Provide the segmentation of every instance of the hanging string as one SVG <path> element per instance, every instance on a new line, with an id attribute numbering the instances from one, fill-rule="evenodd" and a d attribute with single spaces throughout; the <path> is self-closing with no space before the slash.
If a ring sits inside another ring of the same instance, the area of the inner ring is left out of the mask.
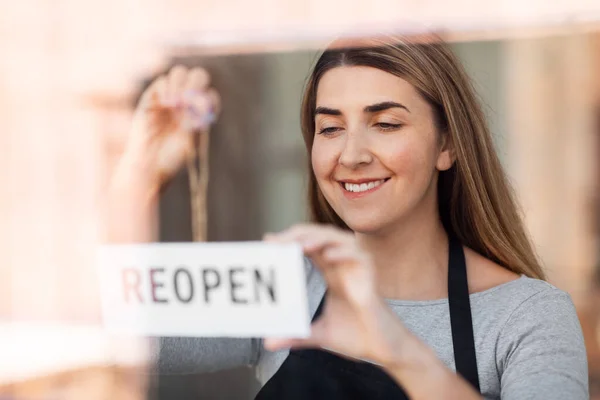
<path id="1" fill-rule="evenodd" d="M 202 121 L 197 132 L 198 137 L 197 146 L 194 146 L 192 151 L 188 152 L 187 165 L 191 199 L 192 223 L 192 229 L 193 241 L 202 242 L 207 240 L 207 225 L 208 219 L 207 200 L 209 177 L 209 162 L 210 126 L 214 119 L 214 115 L 211 111 Z"/>

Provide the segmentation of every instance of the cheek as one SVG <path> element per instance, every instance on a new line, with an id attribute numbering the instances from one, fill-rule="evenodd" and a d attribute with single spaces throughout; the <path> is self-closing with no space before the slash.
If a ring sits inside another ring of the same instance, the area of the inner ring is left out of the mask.
<path id="1" fill-rule="evenodd" d="M 311 153 L 311 160 L 313 171 L 318 181 L 323 180 L 328 178 L 334 171 L 338 163 L 338 157 L 336 147 L 331 143 L 323 142 L 315 138 Z"/>
<path id="2" fill-rule="evenodd" d="M 431 150 L 431 146 L 421 137 L 411 135 L 405 137 L 401 140 L 390 141 L 384 146 L 380 146 L 379 158 L 382 163 L 396 175 L 405 179 L 409 182 L 419 180 L 421 176 L 428 175 L 435 164 L 435 159 Z"/>
<path id="3" fill-rule="evenodd" d="M 421 163 L 422 157 L 417 148 L 409 141 L 404 140 L 389 144 L 382 148 L 380 159 L 385 166 L 399 176 L 403 176 L 410 175 L 418 166 Z"/>

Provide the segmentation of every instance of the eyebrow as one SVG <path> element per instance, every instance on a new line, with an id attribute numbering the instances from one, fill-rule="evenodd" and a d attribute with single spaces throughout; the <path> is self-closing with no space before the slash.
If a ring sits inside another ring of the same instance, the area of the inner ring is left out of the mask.
<path id="1" fill-rule="evenodd" d="M 392 108 L 400 108 L 404 109 L 408 112 L 410 113 L 410 111 L 407 107 L 402 104 L 396 102 L 390 101 L 385 101 L 387 102 L 383 102 L 371 105 L 364 108 L 364 112 L 369 113 L 374 113 L 383 111 Z"/>
<path id="2" fill-rule="evenodd" d="M 340 110 L 324 107 L 317 107 L 315 110 L 315 115 L 319 114 L 323 114 L 328 115 L 338 116 L 342 115 L 341 111 Z"/>
<path id="3" fill-rule="evenodd" d="M 393 108 L 401 108 L 405 110 L 410 113 L 410 111 L 407 107 L 402 104 L 396 102 L 390 101 L 378 103 L 371 105 L 367 106 L 362 110 L 367 113 L 375 113 L 387 110 Z M 339 116 L 343 113 L 339 110 L 326 107 L 317 107 L 315 110 L 315 115 L 320 114 Z"/>

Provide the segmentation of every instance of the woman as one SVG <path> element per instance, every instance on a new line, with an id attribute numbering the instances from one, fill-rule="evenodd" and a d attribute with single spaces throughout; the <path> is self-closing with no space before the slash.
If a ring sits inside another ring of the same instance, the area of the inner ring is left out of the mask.
<path id="1" fill-rule="evenodd" d="M 307 257 L 310 310 L 315 314 L 311 338 L 304 340 L 266 340 L 263 348 L 257 340 L 163 338 L 160 367 L 171 372 L 211 370 L 245 364 L 256 366 L 259 378 L 265 384 L 256 399 L 431 398 L 486 399 L 583 399 L 588 397 L 586 355 L 580 326 L 570 296 L 543 281 L 544 275 L 524 229 L 473 88 L 455 56 L 443 43 L 410 43 L 394 38 L 350 44 L 338 42 L 319 58 L 307 84 L 302 107 L 302 130 L 311 161 L 309 196 L 314 224 L 295 226 L 283 232 L 266 236 L 264 240 L 300 242 Z M 151 85 L 140 101 L 126 153 L 115 175 L 112 195 L 122 200 L 111 216 L 118 221 L 133 221 L 123 240 L 143 240 L 150 230 L 142 224 L 154 208 L 160 185 L 181 167 L 194 138 L 190 131 L 203 125 L 203 119 L 218 101 L 203 70 L 177 67 Z"/>

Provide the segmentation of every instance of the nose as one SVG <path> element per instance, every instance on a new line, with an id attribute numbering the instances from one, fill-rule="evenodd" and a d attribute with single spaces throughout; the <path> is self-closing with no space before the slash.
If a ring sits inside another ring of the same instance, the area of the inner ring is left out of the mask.
<path id="1" fill-rule="evenodd" d="M 369 165 L 373 160 L 373 156 L 368 147 L 367 139 L 364 134 L 358 133 L 349 133 L 345 135 L 345 143 L 339 158 L 338 163 L 343 166 L 350 169 L 355 169 L 362 165 Z"/>

